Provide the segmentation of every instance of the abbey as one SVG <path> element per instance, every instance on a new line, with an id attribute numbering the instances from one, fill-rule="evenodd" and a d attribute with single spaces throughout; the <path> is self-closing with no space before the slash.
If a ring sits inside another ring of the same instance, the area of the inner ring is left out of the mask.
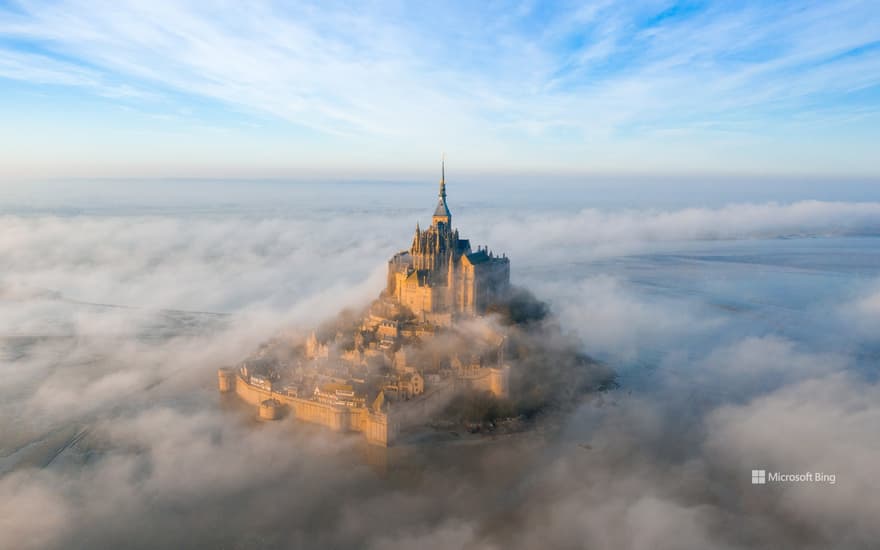
<path id="1" fill-rule="evenodd" d="M 446 202 L 445 162 L 441 168 L 439 200 L 433 215 L 431 226 L 424 230 L 417 225 L 410 249 L 396 253 L 389 262 L 386 296 L 411 310 L 421 321 L 447 326 L 457 317 L 483 314 L 490 305 L 505 296 L 509 292 L 510 262 L 506 256 L 497 256 L 484 247 L 473 252 L 469 240 L 460 238 L 458 230 L 452 227 L 452 216 Z"/>
<path id="2" fill-rule="evenodd" d="M 384 446 L 392 444 L 401 429 L 424 423 L 445 406 L 456 392 L 469 391 L 488 393 L 502 400 L 510 397 L 510 366 L 504 360 L 505 335 L 488 326 L 474 334 L 468 324 L 456 325 L 456 321 L 490 313 L 493 305 L 502 305 L 510 292 L 510 261 L 483 248 L 472 250 L 469 240 L 460 238 L 446 202 L 445 162 L 441 167 L 439 200 L 429 227 L 423 231 L 418 224 L 410 248 L 394 255 L 389 262 L 387 286 L 356 320 L 338 320 L 333 330 L 314 331 L 302 344 L 277 337 L 265 343 L 236 369 L 224 367 L 218 371 L 219 389 L 258 407 L 260 419 L 275 420 L 287 415 L 341 432 L 361 432 L 369 443 Z M 441 352 L 423 345 L 438 336 L 456 343 Z"/>
<path id="3" fill-rule="evenodd" d="M 218 370 L 218 389 L 257 407 L 259 419 L 270 421 L 290 417 L 341 432 L 359 432 L 371 445 L 386 446 L 429 440 L 423 434 L 467 422 L 469 434 L 486 428 L 491 434 L 501 422 L 517 426 L 520 411 L 532 411 L 613 381 L 613 376 L 581 354 L 577 343 L 566 344 L 556 323 L 539 323 L 548 314 L 545 305 L 526 291 L 510 287 L 510 260 L 479 246 L 475 251 L 452 225 L 452 216 L 446 200 L 445 162 L 441 167 L 439 199 L 428 228 L 417 226 L 409 248 L 394 254 L 388 263 L 387 281 L 379 296 L 359 311 L 344 311 L 307 335 L 285 331 L 268 340 L 236 367 L 223 367 Z"/>

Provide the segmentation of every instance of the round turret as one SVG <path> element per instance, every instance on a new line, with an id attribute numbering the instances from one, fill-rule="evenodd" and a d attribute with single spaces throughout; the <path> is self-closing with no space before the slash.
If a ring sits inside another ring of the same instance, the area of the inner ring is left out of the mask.
<path id="1" fill-rule="evenodd" d="M 235 386 L 235 374 L 234 369 L 228 368 L 220 368 L 218 371 L 218 385 L 220 393 L 226 393 L 234 390 Z"/>
<path id="2" fill-rule="evenodd" d="M 275 420 L 281 417 L 281 403 L 275 399 L 268 399 L 261 402 L 259 409 L 259 418 L 265 420 Z"/>

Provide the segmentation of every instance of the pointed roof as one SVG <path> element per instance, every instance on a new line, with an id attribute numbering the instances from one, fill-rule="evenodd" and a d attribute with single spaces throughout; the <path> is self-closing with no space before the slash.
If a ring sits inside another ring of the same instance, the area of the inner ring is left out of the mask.
<path id="1" fill-rule="evenodd" d="M 445 153 L 441 162 L 441 175 L 439 195 L 439 201 L 433 215 L 435 217 L 452 217 L 446 201 L 445 168 Z"/>
<path id="2" fill-rule="evenodd" d="M 434 212 L 433 216 L 444 216 L 448 217 L 452 215 L 451 214 L 446 203 L 445 198 L 442 198 L 439 202 Z"/>

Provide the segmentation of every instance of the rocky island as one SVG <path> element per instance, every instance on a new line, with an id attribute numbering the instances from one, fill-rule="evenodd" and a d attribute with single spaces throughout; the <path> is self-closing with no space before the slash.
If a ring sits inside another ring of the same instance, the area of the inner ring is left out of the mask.
<path id="1" fill-rule="evenodd" d="M 510 285 L 510 259 L 478 245 L 475 249 L 453 226 L 447 199 L 444 163 L 441 169 L 439 198 L 429 226 L 423 229 L 417 224 L 410 247 L 389 259 L 386 287 L 368 307 L 358 312 L 344 311 L 298 343 L 282 337 L 272 338 L 236 368 L 219 369 L 219 391 L 232 393 L 258 408 L 260 419 L 273 420 L 288 416 L 343 432 L 362 432 L 369 443 L 388 447 L 406 430 L 430 424 L 492 426 L 501 419 L 528 418 L 548 408 L 567 406 L 578 397 L 612 383 L 613 372 L 580 352 L 577 342 L 563 331 L 544 304 L 527 291 Z"/>

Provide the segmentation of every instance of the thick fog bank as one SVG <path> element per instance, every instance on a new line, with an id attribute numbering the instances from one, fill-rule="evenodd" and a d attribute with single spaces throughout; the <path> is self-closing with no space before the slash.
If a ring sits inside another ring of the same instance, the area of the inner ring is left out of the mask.
<path id="1" fill-rule="evenodd" d="M 235 362 L 280 330 L 295 339 L 347 306 L 364 306 L 383 286 L 386 258 L 407 244 L 416 221 L 379 207 L 359 208 L 342 200 L 337 208 L 237 213 L 9 214 L 0 217 L 0 530 L 1 548 L 346 548 L 870 548 L 880 537 L 880 485 L 876 465 L 880 463 L 880 389 L 877 382 L 880 270 L 880 203 L 832 202 L 763 203 L 704 208 L 609 211 L 595 209 L 522 212 L 514 208 L 466 209 L 454 220 L 464 236 L 511 256 L 514 282 L 548 301 L 566 336 L 622 373 L 620 388 L 584 403 L 552 429 L 474 446 L 449 444 L 397 450 L 377 457 L 353 439 L 289 423 L 258 423 L 251 412 L 215 392 L 216 367 Z M 834 474 L 835 481 L 751 483 L 753 471 Z"/>

